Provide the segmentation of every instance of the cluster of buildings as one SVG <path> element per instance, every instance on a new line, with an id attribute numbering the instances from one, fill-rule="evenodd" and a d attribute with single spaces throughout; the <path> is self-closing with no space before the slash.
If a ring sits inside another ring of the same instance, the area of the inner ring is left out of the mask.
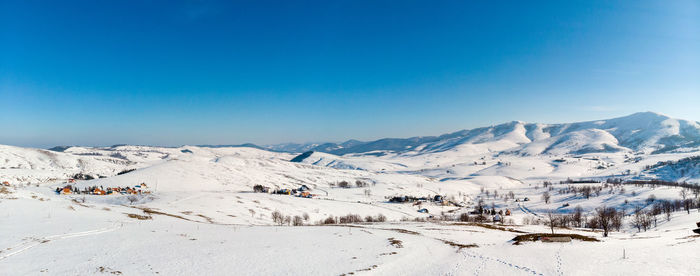
<path id="1" fill-rule="evenodd" d="M 77 194 L 100 195 L 110 195 L 114 194 L 129 195 L 148 194 L 151 192 L 147 190 L 148 186 L 144 183 L 142 183 L 133 187 L 109 187 L 105 188 L 101 186 L 96 186 L 86 187 L 82 189 L 82 190 L 75 186 L 70 184 L 62 187 L 57 187 L 55 191 L 58 194 L 68 195 L 69 194 Z"/>
<path id="2" fill-rule="evenodd" d="M 316 195 L 310 193 L 311 189 L 306 185 L 302 185 L 298 188 L 294 189 L 278 189 L 271 192 L 273 194 L 290 195 L 294 195 L 298 197 L 311 198 Z M 268 193 L 272 190 L 268 187 L 260 185 L 256 185 L 252 188 L 254 188 L 254 192 L 259 193 Z"/>

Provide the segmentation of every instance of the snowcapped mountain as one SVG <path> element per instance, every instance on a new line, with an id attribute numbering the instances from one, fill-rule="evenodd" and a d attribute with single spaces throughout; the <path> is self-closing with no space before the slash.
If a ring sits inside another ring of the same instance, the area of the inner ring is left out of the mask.
<path id="1" fill-rule="evenodd" d="M 698 122 L 671 118 L 661 114 L 650 112 L 641 112 L 627 116 L 613 119 L 573 123 L 555 124 L 527 123 L 515 121 L 493 126 L 459 131 L 439 136 L 400 138 L 387 138 L 374 141 L 364 142 L 353 140 L 341 144 L 327 143 L 318 145 L 314 144 L 283 151 L 294 152 L 315 151 L 341 155 L 362 153 L 372 155 L 382 155 L 387 153 L 410 154 L 422 154 L 449 151 L 459 151 L 469 155 L 474 155 L 502 151 L 515 154 L 526 155 L 551 154 L 557 155 L 602 152 L 634 152 L 659 153 L 700 147 L 700 126 Z"/>

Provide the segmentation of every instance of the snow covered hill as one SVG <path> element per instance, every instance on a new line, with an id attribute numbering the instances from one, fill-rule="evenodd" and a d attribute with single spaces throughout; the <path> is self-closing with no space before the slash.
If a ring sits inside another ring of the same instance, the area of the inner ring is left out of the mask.
<path id="1" fill-rule="evenodd" d="M 628 116 L 605 120 L 559 124 L 527 123 L 516 121 L 493 126 L 460 131 L 439 136 L 401 138 L 388 138 L 367 142 L 361 142 L 354 140 L 339 144 L 328 143 L 299 145 L 298 147 L 272 146 L 267 148 L 291 152 L 315 151 L 342 155 L 356 153 L 381 152 L 404 153 L 432 153 L 459 149 L 469 151 L 474 154 L 497 151 L 514 150 L 522 154 L 531 154 L 554 153 L 553 154 L 620 151 L 656 153 L 700 148 L 700 126 L 699 122 L 671 118 L 661 114 L 650 112 L 640 112 Z"/>

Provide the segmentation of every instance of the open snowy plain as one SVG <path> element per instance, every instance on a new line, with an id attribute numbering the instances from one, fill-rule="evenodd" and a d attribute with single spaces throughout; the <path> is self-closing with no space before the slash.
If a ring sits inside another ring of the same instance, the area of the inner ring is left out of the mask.
<path id="1" fill-rule="evenodd" d="M 298 149 L 188 146 L 179 147 L 117 146 L 100 148 L 70 147 L 54 151 L 0 145 L 0 182 L 8 182 L 0 187 L 0 275 L 347 275 L 360 274 L 389 275 L 700 275 L 700 235 L 692 232 L 700 218 L 694 185 L 700 181 L 700 127 L 697 122 L 679 120 L 648 112 L 610 120 L 556 125 L 513 123 L 431 137 L 331 144 L 313 150 L 314 145 L 300 145 L 307 154 Z M 552 229 L 556 234 L 577 234 L 586 238 L 563 242 L 513 241 L 516 236 L 531 233 L 552 233 L 549 222 L 575 213 L 579 206 L 585 224 L 560 223 Z M 619 226 L 605 238 L 600 227 L 590 227 L 602 205 L 625 213 Z M 646 232 L 634 224 L 637 212 L 652 212 L 657 203 L 690 200 L 692 206 L 655 214 Z M 67 185 L 77 189 L 141 186 L 141 193 L 100 195 L 59 192 Z M 310 198 L 271 192 L 296 189 L 307 186 Z M 651 180 L 661 180 L 690 186 L 631 184 Z M 502 211 L 502 215 L 473 213 L 480 207 Z M 364 221 L 337 222 L 352 213 Z M 405 202 L 390 202 L 403 196 L 419 198 Z M 256 184 L 270 189 L 266 192 L 253 192 Z M 273 212 L 282 215 L 280 223 L 273 220 Z"/>

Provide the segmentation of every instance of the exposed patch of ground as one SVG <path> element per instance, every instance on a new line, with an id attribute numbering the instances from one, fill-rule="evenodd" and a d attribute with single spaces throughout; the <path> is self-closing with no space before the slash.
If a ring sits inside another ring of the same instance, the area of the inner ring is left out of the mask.
<path id="1" fill-rule="evenodd" d="M 455 247 L 457 247 L 457 251 L 459 252 L 461 250 L 465 248 L 474 248 L 479 247 L 478 245 L 474 244 L 463 244 L 447 240 L 439 239 L 437 239 L 448 245 Z"/>
<path id="2" fill-rule="evenodd" d="M 97 268 L 97 272 L 103 273 L 107 273 L 115 275 L 121 275 L 122 273 L 123 272 L 112 269 L 108 267 L 101 266 Z"/>
<path id="3" fill-rule="evenodd" d="M 403 248 L 403 244 L 401 240 L 398 240 L 394 238 L 388 238 L 389 243 L 393 246 L 397 248 Z"/>
<path id="4" fill-rule="evenodd" d="M 386 230 L 393 231 L 405 234 L 418 235 L 420 235 L 421 234 L 417 232 L 404 229 L 396 228 L 376 228 L 382 230 Z"/>
<path id="5" fill-rule="evenodd" d="M 143 215 L 134 214 L 128 213 L 127 216 L 131 218 L 134 218 L 140 220 L 149 220 L 153 218 L 151 216 Z"/>

